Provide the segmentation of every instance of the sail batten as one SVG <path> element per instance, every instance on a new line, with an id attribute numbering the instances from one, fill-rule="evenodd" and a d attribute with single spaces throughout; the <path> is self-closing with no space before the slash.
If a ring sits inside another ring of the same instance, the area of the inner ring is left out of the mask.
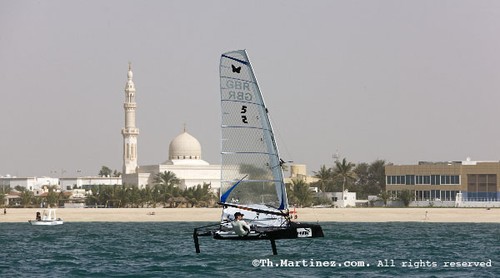
<path id="1" fill-rule="evenodd" d="M 244 50 L 222 53 L 220 65 L 221 115 L 222 119 L 221 128 L 222 132 L 221 149 L 222 160 L 221 165 L 221 199 L 222 203 L 228 202 L 260 210 L 264 203 L 270 211 L 274 207 L 276 212 L 272 218 L 276 220 L 274 224 L 281 223 L 283 219 L 275 219 L 276 215 L 283 215 L 282 211 L 288 209 L 287 199 L 279 155 L 272 128 L 264 101 L 247 55 Z M 233 211 L 236 207 L 229 207 L 223 212 L 223 217 Z M 268 225 L 273 225 L 272 220 Z"/>
<path id="2" fill-rule="evenodd" d="M 222 53 L 222 57 L 223 57 L 239 62 L 243 64 L 249 64 L 249 61 L 245 61 L 240 59 L 238 59 L 234 57 L 223 54 Z M 244 53 L 244 50 L 243 51 Z"/>

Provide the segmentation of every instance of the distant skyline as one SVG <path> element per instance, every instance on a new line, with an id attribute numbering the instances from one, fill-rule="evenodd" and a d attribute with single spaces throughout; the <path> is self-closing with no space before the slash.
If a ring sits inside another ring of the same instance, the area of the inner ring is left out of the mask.
<path id="1" fill-rule="evenodd" d="M 307 165 L 309 174 L 324 165 L 332 166 L 335 152 L 355 163 L 382 159 L 397 164 L 414 164 L 419 161 L 480 160 L 500 160 L 500 108 L 500 1 L 294 1 L 117 1 L 61 1 L 0 1 L 0 80 L 2 95 L 0 114 L 0 175 L 33 176 L 59 176 L 64 169 L 64 176 L 95 175 L 103 165 L 121 171 L 124 88 L 127 80 L 128 62 L 132 64 L 136 89 L 139 166 L 157 164 L 167 160 L 169 142 L 186 128 L 202 144 L 202 158 L 212 164 L 220 164 L 220 97 L 218 64 L 222 52 L 240 49 L 247 49 L 269 110 L 282 158 Z"/>

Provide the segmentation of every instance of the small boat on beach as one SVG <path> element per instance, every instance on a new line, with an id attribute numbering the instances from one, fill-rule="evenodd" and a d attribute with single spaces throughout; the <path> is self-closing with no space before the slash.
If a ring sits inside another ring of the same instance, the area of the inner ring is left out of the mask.
<path id="1" fill-rule="evenodd" d="M 37 211 L 35 220 L 29 220 L 28 222 L 32 225 L 46 226 L 57 225 L 62 225 L 63 223 L 63 219 L 61 218 L 57 218 L 55 209 L 46 209 L 41 212 Z"/>

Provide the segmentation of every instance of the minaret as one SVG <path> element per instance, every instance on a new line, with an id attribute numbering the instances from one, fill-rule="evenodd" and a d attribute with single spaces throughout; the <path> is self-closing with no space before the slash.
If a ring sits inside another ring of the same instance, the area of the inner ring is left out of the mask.
<path id="1" fill-rule="evenodd" d="M 136 173 L 137 163 L 137 138 L 139 133 L 139 129 L 135 125 L 135 120 L 136 116 L 135 112 L 136 108 L 135 95 L 135 86 L 132 80 L 133 76 L 131 68 L 131 63 L 129 63 L 128 78 L 125 89 L 125 100 L 124 104 L 125 116 L 125 126 L 122 130 L 123 140 L 123 174 L 131 174 Z"/>

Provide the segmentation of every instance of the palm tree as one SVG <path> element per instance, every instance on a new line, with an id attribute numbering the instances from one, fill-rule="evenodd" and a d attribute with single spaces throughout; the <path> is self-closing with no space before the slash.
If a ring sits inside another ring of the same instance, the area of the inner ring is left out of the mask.
<path id="1" fill-rule="evenodd" d="M 155 184 L 152 189 L 152 199 L 153 207 L 155 208 L 157 204 L 161 201 L 162 201 L 162 197 L 161 192 L 162 194 L 161 185 L 157 184 Z"/>
<path id="2" fill-rule="evenodd" d="M 31 204 L 33 197 L 34 199 L 34 193 L 29 190 L 25 188 L 23 188 L 20 194 L 21 201 L 21 205 L 25 208 L 29 205 Z"/>
<path id="3" fill-rule="evenodd" d="M 154 179 L 155 184 L 159 186 L 161 196 L 162 196 L 163 201 L 164 205 L 165 205 L 168 199 L 172 197 L 176 197 L 180 196 L 181 193 L 178 187 L 177 187 L 180 183 L 180 181 L 173 172 L 169 171 L 165 171 L 162 173 L 157 173 Z"/>
<path id="4" fill-rule="evenodd" d="M 345 202 L 344 193 L 346 184 L 350 181 L 352 181 L 356 180 L 356 175 L 353 170 L 354 170 L 355 164 L 347 161 L 345 157 L 341 162 L 336 160 L 335 164 L 335 168 L 333 171 L 333 177 L 338 180 L 342 181 L 342 206 L 344 206 L 344 200 Z"/>
<path id="5" fill-rule="evenodd" d="M 370 181 L 369 164 L 365 163 L 360 163 L 356 165 L 356 166 L 353 170 L 357 177 L 354 188 L 352 190 L 357 192 L 357 196 L 365 200 L 372 190 L 371 191 L 372 185 L 371 187 Z M 379 192 L 377 190 L 376 196 Z"/>
<path id="6" fill-rule="evenodd" d="M 313 200 L 313 193 L 310 189 L 310 186 L 302 180 L 298 179 L 292 181 L 292 185 L 293 197 L 296 202 L 297 200 L 298 205 L 306 207 L 311 205 Z"/>
<path id="7" fill-rule="evenodd" d="M 183 193 L 183 197 L 185 197 L 191 205 L 193 207 L 200 204 L 204 205 L 208 205 L 213 197 L 213 195 L 210 189 L 210 184 L 204 183 L 202 187 L 202 185 L 198 185 L 195 187 L 191 187 L 186 189 Z"/>
<path id="8" fill-rule="evenodd" d="M 136 187 L 135 185 L 130 188 L 128 188 L 127 193 L 126 195 L 128 196 L 132 207 L 138 207 L 142 204 L 141 193 L 140 195 L 140 190 L 137 185 Z"/>
<path id="9" fill-rule="evenodd" d="M 169 171 L 164 171 L 162 174 L 161 172 L 155 175 L 154 182 L 163 186 L 174 186 L 179 184 L 181 182 L 180 181 L 173 172 Z"/>
<path id="10" fill-rule="evenodd" d="M 328 168 L 324 165 L 322 165 L 319 171 L 313 171 L 315 177 L 319 179 L 320 189 L 320 191 L 325 192 L 326 186 L 326 185 L 332 178 L 332 169 L 330 168 Z"/>
<path id="11" fill-rule="evenodd" d="M 386 162 L 387 161 L 378 159 L 370 164 L 368 171 L 369 171 L 369 183 L 373 186 L 380 192 L 385 190 L 385 170 Z M 374 193 L 376 192 L 371 192 Z"/>
<path id="12" fill-rule="evenodd" d="M 141 207 L 145 207 L 144 206 L 145 203 L 148 208 L 151 205 L 153 205 L 153 207 L 156 207 L 156 204 L 153 203 L 153 187 L 146 186 L 146 187 L 141 190 L 140 191 L 141 198 L 142 202 Z"/>

